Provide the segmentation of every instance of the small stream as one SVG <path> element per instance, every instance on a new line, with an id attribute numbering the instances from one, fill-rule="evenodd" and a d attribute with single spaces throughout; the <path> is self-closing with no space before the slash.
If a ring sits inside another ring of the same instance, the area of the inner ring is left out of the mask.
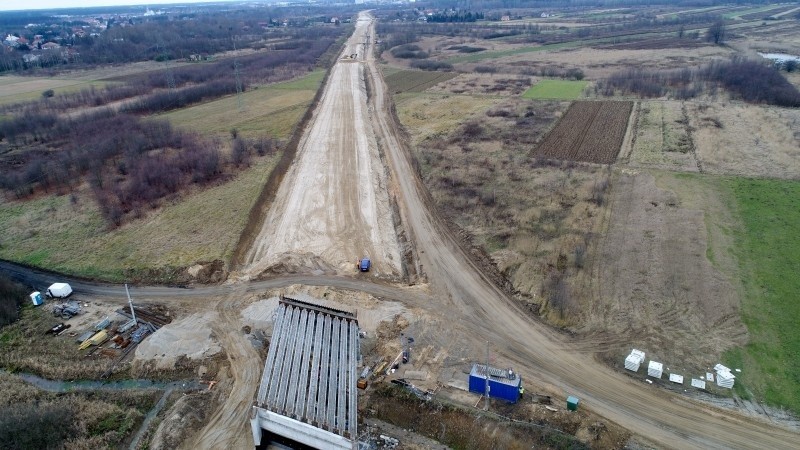
<path id="1" fill-rule="evenodd" d="M 32 374 L 24 373 L 17 373 L 13 375 L 38 388 L 46 391 L 60 393 L 83 391 L 106 390 L 110 391 L 147 389 L 164 390 L 163 394 L 159 400 L 145 416 L 142 423 L 133 436 L 129 448 L 132 450 L 138 447 L 140 441 L 146 432 L 150 424 L 165 405 L 170 394 L 175 391 L 191 391 L 207 389 L 207 385 L 202 384 L 195 380 L 159 381 L 141 379 L 110 381 L 82 380 L 72 381 L 46 379 Z M 10 373 L 1 369 L 1 373 Z"/>
<path id="2" fill-rule="evenodd" d="M 188 391 L 205 389 L 208 387 L 195 380 L 161 381 L 157 381 L 141 379 L 110 381 L 83 380 L 71 381 L 46 379 L 35 375 L 24 373 L 13 374 L 24 381 L 46 391 L 63 393 L 66 392 L 96 390 L 130 390 L 145 389 L 168 390 L 183 390 Z"/>

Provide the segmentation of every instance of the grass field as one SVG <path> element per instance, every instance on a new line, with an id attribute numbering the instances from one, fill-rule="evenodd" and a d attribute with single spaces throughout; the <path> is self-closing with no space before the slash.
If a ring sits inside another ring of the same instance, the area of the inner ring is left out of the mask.
<path id="1" fill-rule="evenodd" d="M 645 38 L 661 36 L 667 33 L 651 33 L 647 32 L 623 37 L 619 36 L 604 38 L 579 40 L 536 46 L 527 46 L 504 50 L 487 51 L 450 58 L 444 61 L 451 64 L 479 62 L 483 60 L 501 58 L 521 54 L 548 51 L 552 51 L 575 48 L 596 44 L 611 43 L 616 43 L 639 40 Z"/>
<path id="2" fill-rule="evenodd" d="M 51 89 L 57 94 L 78 91 L 82 89 L 87 89 L 91 87 L 101 87 L 106 85 L 107 82 L 37 77 L 27 77 L 8 75 L 0 76 L 0 105 L 10 104 L 40 99 L 44 91 Z"/>
<path id="3" fill-rule="evenodd" d="M 732 193 L 744 227 L 735 233 L 736 247 L 744 279 L 742 315 L 750 334 L 750 343 L 743 348 L 727 352 L 726 361 L 733 367 L 742 367 L 742 373 L 738 374 L 736 389 L 742 395 L 754 394 L 755 398 L 773 405 L 787 407 L 795 413 L 800 413 L 800 332 L 797 325 L 800 320 L 800 303 L 796 300 L 800 287 L 800 261 L 797 256 L 800 252 L 800 182 L 795 181 L 733 178 L 724 182 Z"/>
<path id="4" fill-rule="evenodd" d="M 568 100 L 577 99 L 580 97 L 588 83 L 587 81 L 579 81 L 557 80 L 543 79 L 523 93 L 522 97 L 530 99 L 559 99 Z"/>
<path id="5" fill-rule="evenodd" d="M 324 71 L 318 70 L 304 77 L 284 83 L 260 87 L 243 93 L 241 98 L 242 108 L 239 108 L 239 100 L 234 95 L 165 114 L 159 117 L 168 119 L 174 125 L 199 131 L 208 135 L 228 135 L 231 129 L 237 129 L 243 137 L 255 137 L 265 134 L 281 139 L 287 139 L 311 102 L 324 76 Z"/>
<path id="6" fill-rule="evenodd" d="M 400 121 L 406 129 L 414 130 L 412 134 L 415 145 L 429 137 L 447 134 L 454 129 L 468 117 L 484 111 L 501 102 L 503 98 L 493 98 L 481 96 L 457 95 L 444 95 L 421 93 L 406 93 L 397 95 L 394 98 Z"/>
<path id="7" fill-rule="evenodd" d="M 116 281 L 124 281 L 126 271 L 143 271 L 149 268 L 178 268 L 193 264 L 198 261 L 228 260 L 245 225 L 249 212 L 277 158 L 263 159 L 228 182 L 190 195 L 179 202 L 164 207 L 113 231 L 108 231 L 94 200 L 87 192 L 75 205 L 68 196 L 49 196 L 21 203 L 7 203 L 0 205 L 0 257 L 61 272 Z"/>

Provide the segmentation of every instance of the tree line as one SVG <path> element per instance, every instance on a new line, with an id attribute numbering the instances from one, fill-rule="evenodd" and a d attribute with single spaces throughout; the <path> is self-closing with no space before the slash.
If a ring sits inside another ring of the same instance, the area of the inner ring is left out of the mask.
<path id="1" fill-rule="evenodd" d="M 29 149 L 16 158 L 14 165 L 0 165 L 0 187 L 22 199 L 38 191 L 67 193 L 78 187 L 83 179 L 87 180 L 103 215 L 110 225 L 120 225 L 126 218 L 140 216 L 146 207 L 156 208 L 162 200 L 192 185 L 205 185 L 231 175 L 234 166 L 248 165 L 252 154 L 266 155 L 273 152 L 279 147 L 273 139 L 266 137 L 248 140 L 236 136 L 230 145 L 233 151 L 226 152 L 227 144 L 218 140 L 205 139 L 194 133 L 177 130 L 166 120 L 149 119 L 145 120 L 129 114 L 103 110 L 73 118 L 58 117 L 46 112 L 32 114 L 24 118 L 0 122 L 0 135 L 13 143 L 29 145 Z M 48 151 L 53 147 L 61 148 L 58 152 Z"/>
<path id="2" fill-rule="evenodd" d="M 800 107 L 800 91 L 793 85 L 774 67 L 766 62 L 737 57 L 726 61 L 714 61 L 698 69 L 662 70 L 648 70 L 637 68 L 627 69 L 616 73 L 598 83 L 597 88 L 602 94 L 610 96 L 616 93 L 633 94 L 647 98 L 654 98 L 669 95 L 678 99 L 685 99 L 695 97 L 709 88 L 723 87 L 735 97 L 750 103 L 759 103 L 787 107 Z"/>
<path id="3" fill-rule="evenodd" d="M 238 65 L 239 78 L 243 92 L 256 84 L 267 84 L 286 80 L 305 73 L 315 66 L 320 58 L 342 34 L 342 27 L 332 27 L 315 31 L 318 39 L 310 40 L 307 33 L 295 32 L 288 34 L 297 37 L 298 48 L 291 50 L 278 50 L 261 52 L 236 58 L 228 58 L 217 61 L 164 69 L 131 76 L 120 79 L 121 83 L 110 84 L 102 88 L 92 87 L 76 92 L 59 94 L 49 93 L 37 101 L 0 107 L 1 112 L 18 114 L 23 113 L 29 114 L 34 109 L 60 112 L 83 107 L 96 107 L 128 99 L 137 99 L 122 107 L 126 111 L 138 114 L 151 114 L 187 106 L 237 92 L 234 64 Z"/>

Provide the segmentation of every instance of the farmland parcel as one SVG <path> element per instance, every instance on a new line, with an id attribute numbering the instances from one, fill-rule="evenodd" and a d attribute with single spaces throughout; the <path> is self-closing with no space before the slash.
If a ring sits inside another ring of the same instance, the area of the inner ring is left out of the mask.
<path id="1" fill-rule="evenodd" d="M 628 122 L 633 102 L 604 101 L 596 102 L 592 101 L 574 102 L 554 128 L 539 145 L 535 151 L 536 156 L 561 159 L 606 164 L 612 164 L 616 159 L 626 132 Z"/>

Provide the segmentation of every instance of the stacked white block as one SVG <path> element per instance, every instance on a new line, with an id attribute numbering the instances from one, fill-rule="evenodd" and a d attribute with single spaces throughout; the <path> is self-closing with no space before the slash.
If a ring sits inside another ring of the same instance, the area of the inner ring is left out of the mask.
<path id="1" fill-rule="evenodd" d="M 679 384 L 683 384 L 685 378 L 681 375 L 675 374 L 670 374 L 669 377 L 669 381 Z"/>
<path id="2" fill-rule="evenodd" d="M 634 372 L 638 372 L 640 365 L 645 361 L 645 353 L 636 349 L 633 349 L 630 354 L 626 357 L 625 362 L 625 368 Z"/>
<path id="3" fill-rule="evenodd" d="M 716 382 L 719 387 L 727 388 L 729 389 L 733 387 L 735 379 L 735 375 L 731 373 L 729 368 L 718 363 L 714 368 L 716 372 Z"/>
<path id="4" fill-rule="evenodd" d="M 655 361 L 651 360 L 648 366 L 648 376 L 661 379 L 663 372 L 663 364 Z"/>

